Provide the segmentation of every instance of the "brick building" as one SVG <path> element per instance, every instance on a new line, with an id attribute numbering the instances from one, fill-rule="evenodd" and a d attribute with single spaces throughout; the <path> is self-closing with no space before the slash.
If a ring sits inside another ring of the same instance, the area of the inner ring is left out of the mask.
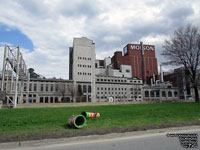
<path id="1" fill-rule="evenodd" d="M 120 65 L 131 65 L 132 69 L 132 76 L 135 77 L 141 78 L 143 77 L 142 68 L 144 68 L 144 77 L 145 81 L 148 77 L 152 77 L 153 75 L 157 76 L 158 74 L 157 63 L 157 59 L 155 55 L 155 46 L 153 45 L 143 45 L 143 54 L 141 48 L 141 44 L 128 44 L 124 47 L 123 51 L 123 55 L 121 51 L 116 51 L 114 54 L 114 55 L 111 60 L 112 60 L 113 68 L 115 69 L 119 69 L 120 67 Z M 144 64 L 142 65 L 142 62 Z M 143 62 L 142 61 L 143 59 Z"/>

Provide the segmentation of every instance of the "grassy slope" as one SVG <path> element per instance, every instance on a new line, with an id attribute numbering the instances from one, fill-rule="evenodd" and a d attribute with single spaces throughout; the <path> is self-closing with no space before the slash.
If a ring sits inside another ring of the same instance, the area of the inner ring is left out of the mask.
<path id="1" fill-rule="evenodd" d="M 145 126 L 155 124 L 159 124 L 173 122 L 179 122 L 191 120 L 200 120 L 200 104 L 192 103 L 165 103 L 161 104 L 136 104 L 122 105 L 92 106 L 72 107 L 56 108 L 52 108 L 14 109 L 6 109 L 0 110 L 0 135 L 11 134 L 36 133 L 52 131 L 68 130 L 72 130 L 67 127 L 68 117 L 73 114 L 79 114 L 83 111 L 91 111 L 95 110 L 101 114 L 101 117 L 97 119 L 88 119 L 87 124 L 83 129 L 96 128 L 108 128 L 124 126 Z"/>

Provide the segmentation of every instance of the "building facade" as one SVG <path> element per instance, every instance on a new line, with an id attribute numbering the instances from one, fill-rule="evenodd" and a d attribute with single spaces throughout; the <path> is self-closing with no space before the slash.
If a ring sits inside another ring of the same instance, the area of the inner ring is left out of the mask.
<path id="1" fill-rule="evenodd" d="M 36 78 L 38 79 L 31 79 L 28 83 L 28 81 L 18 83 L 18 93 L 17 102 L 18 104 L 29 103 L 52 103 L 69 102 L 73 102 L 73 93 L 72 89 L 73 85 L 73 81 L 69 80 L 57 79 L 42 79 Z M 5 106 L 11 104 L 12 106 L 12 101 L 14 100 L 15 94 L 15 82 L 12 82 L 10 79 L 5 81 L 5 87 L 6 99 L 4 102 Z M 0 79 L 0 85 L 1 83 L 2 79 L 1 81 Z"/>
<path id="2" fill-rule="evenodd" d="M 133 77 L 144 78 L 145 81 L 147 77 L 151 77 L 154 75 L 158 75 L 157 63 L 157 59 L 155 55 L 155 46 L 153 45 L 134 44 L 128 44 L 124 47 L 123 51 L 123 55 L 121 51 L 117 51 L 115 52 L 113 57 L 112 58 L 112 62 L 113 66 L 115 69 L 119 69 L 121 65 L 130 65 L 132 68 L 132 75 Z"/>
<path id="3" fill-rule="evenodd" d="M 81 37 L 83 38 L 74 38 L 73 45 L 73 47 L 70 47 L 69 50 L 69 57 L 70 55 L 69 62 L 69 79 L 73 80 L 74 84 L 75 94 L 77 95 L 79 91 L 77 90 L 81 88 L 79 88 L 82 84 L 83 83 L 87 84 L 88 90 L 90 87 L 91 91 L 90 94 L 85 95 L 86 97 L 86 101 L 91 101 L 95 102 L 95 61 L 96 57 L 95 52 L 95 44 L 93 40 L 90 40 L 85 37 Z M 90 86 L 88 85 L 89 83 L 90 85 Z"/>

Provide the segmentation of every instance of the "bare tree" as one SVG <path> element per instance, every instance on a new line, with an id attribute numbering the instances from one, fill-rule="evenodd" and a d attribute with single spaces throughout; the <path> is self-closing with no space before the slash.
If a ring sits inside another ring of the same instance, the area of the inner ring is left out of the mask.
<path id="1" fill-rule="evenodd" d="M 70 93 L 72 98 L 72 102 L 74 102 L 74 100 L 75 92 L 74 87 L 72 83 L 70 90 Z"/>
<path id="2" fill-rule="evenodd" d="M 164 47 L 163 45 L 164 50 L 162 54 L 168 61 L 162 64 L 170 65 L 174 65 L 183 66 L 188 74 L 190 80 L 195 93 L 195 102 L 199 102 L 198 86 L 197 82 L 198 76 L 197 78 L 198 73 L 197 70 L 200 64 L 200 33 L 199 28 L 191 25 L 186 25 L 188 26 L 180 28 L 176 30 L 175 30 L 174 34 L 169 40 L 165 40 Z"/>
<path id="3" fill-rule="evenodd" d="M 63 102 L 65 98 L 65 94 L 67 93 L 67 91 L 65 83 L 59 83 L 58 86 L 58 91 L 62 96 L 62 97 Z"/>

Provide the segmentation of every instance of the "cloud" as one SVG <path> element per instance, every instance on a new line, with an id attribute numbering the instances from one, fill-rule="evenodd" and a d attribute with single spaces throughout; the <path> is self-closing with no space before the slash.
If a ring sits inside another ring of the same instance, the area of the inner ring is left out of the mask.
<path id="1" fill-rule="evenodd" d="M 68 48 L 73 45 L 73 37 L 82 37 L 84 36 L 95 41 L 97 58 L 102 59 L 107 56 L 112 56 L 115 50 L 122 50 L 125 45 L 129 43 L 137 43 L 141 41 L 147 42 L 149 44 L 155 44 L 157 53 L 158 61 L 162 59 L 159 54 L 162 50 L 162 46 L 163 40 L 171 35 L 175 29 L 188 23 L 193 23 L 199 26 L 200 4 L 198 0 L 189 1 L 185 0 L 177 0 L 171 1 L 165 0 L 161 1 L 157 0 L 145 0 L 141 1 L 135 0 L 117 0 L 113 1 L 97 0 L 78 0 L 74 1 L 64 0 L 8 0 L 6 1 L 0 0 L 0 24 L 5 24 L 11 28 L 18 29 L 30 39 L 33 43 L 34 51 L 30 51 L 24 48 L 24 58 L 27 63 L 28 67 L 33 67 L 36 72 L 48 77 L 56 76 L 57 77 L 68 78 Z"/>

